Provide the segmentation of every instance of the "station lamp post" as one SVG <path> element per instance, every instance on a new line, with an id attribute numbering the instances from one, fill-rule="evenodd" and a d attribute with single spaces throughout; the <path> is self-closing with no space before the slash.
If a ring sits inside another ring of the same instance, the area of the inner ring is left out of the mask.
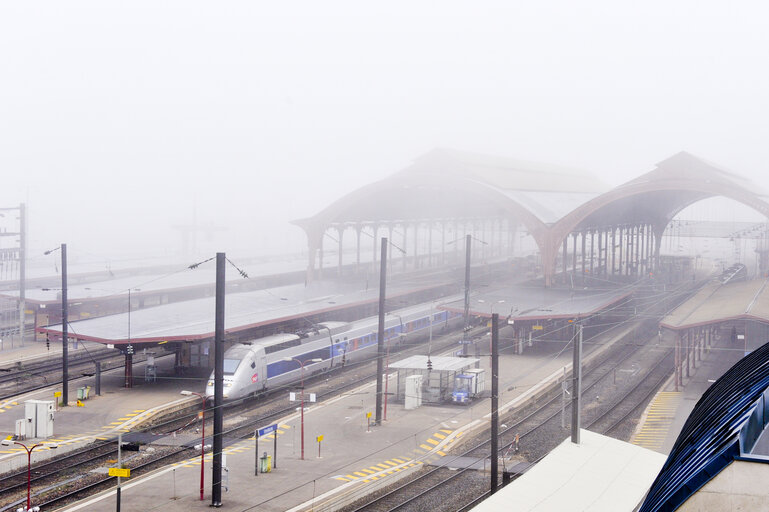
<path id="1" fill-rule="evenodd" d="M 4 439 L 0 444 L 6 446 L 10 446 L 13 444 L 17 444 L 21 446 L 26 450 L 28 457 L 27 486 L 27 494 L 26 511 L 30 512 L 34 511 L 31 507 L 31 454 L 34 449 L 40 446 L 44 446 L 44 443 L 35 444 L 30 447 L 28 447 L 21 442 Z M 48 444 L 48 448 L 54 449 L 59 446 L 55 444 Z M 36 506 L 34 510 L 40 510 Z"/>
<path id="2" fill-rule="evenodd" d="M 201 456 L 200 485 L 200 500 L 204 501 L 204 464 L 205 442 L 205 416 L 206 396 L 203 394 L 182 389 L 181 394 L 185 396 L 198 396 L 202 401 L 201 421 L 202 425 L 201 432 L 202 430 L 201 445 Z"/>
<path id="3" fill-rule="evenodd" d="M 322 362 L 322 358 L 315 358 L 303 361 L 295 358 L 285 357 L 281 360 L 287 362 L 294 361 L 300 364 L 300 380 L 301 384 L 300 403 L 300 419 L 301 431 L 300 435 L 301 441 L 301 460 L 304 460 L 304 365 L 309 362 L 315 363 L 316 362 Z"/>

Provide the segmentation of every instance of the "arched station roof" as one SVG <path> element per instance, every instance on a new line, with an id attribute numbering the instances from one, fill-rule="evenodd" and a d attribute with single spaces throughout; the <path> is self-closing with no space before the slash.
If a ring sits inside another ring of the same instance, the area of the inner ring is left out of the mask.
<path id="1" fill-rule="evenodd" d="M 293 221 L 307 232 L 311 249 L 321 244 L 324 231 L 335 226 L 341 230 L 353 223 L 358 225 L 455 219 L 492 218 L 512 218 L 522 223 L 538 244 L 542 258 L 546 286 L 551 282 L 559 247 L 570 233 L 626 225 L 652 225 L 656 237 L 661 237 L 666 226 L 681 210 L 698 201 L 717 196 L 727 197 L 744 204 L 769 218 L 769 195 L 741 176 L 685 152 L 680 152 L 658 163 L 655 169 L 612 190 L 590 173 L 560 167 L 444 149 L 437 149 L 416 159 L 412 165 L 382 180 L 362 187 L 337 200 L 315 216 Z"/>
<path id="2" fill-rule="evenodd" d="M 682 209 L 696 202 L 710 197 L 723 196 L 742 203 L 769 217 L 769 195 L 744 178 L 686 152 L 681 152 L 657 164 L 655 169 L 586 202 L 559 220 L 553 227 L 554 237 L 558 239 L 573 231 L 618 224 L 651 223 L 662 230 Z"/>
<path id="3" fill-rule="evenodd" d="M 416 159 L 412 165 L 382 180 L 362 187 L 337 200 L 315 216 L 293 222 L 310 232 L 335 224 L 395 221 L 409 219 L 459 218 L 512 216 L 520 220 L 535 237 L 572 209 L 605 191 L 608 187 L 594 176 L 584 172 L 555 166 L 476 154 L 446 149 L 436 149 Z"/>

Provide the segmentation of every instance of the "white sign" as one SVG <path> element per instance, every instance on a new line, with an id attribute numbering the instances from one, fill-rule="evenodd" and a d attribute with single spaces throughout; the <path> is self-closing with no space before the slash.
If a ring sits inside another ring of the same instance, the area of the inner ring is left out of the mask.
<path id="1" fill-rule="evenodd" d="M 312 402 L 316 402 L 316 394 L 314 393 L 310 393 L 309 396 L 309 401 Z"/>
<path id="2" fill-rule="evenodd" d="M 291 402 L 296 401 L 296 393 L 294 392 L 290 392 L 289 395 L 289 399 Z"/>

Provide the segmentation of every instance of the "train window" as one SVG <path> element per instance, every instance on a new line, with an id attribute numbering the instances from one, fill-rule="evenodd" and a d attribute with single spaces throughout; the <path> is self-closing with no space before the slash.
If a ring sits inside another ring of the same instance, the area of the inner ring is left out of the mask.
<path id="1" fill-rule="evenodd" d="M 269 354 L 283 350 L 293 347 L 301 345 L 301 339 L 296 338 L 298 339 L 294 339 L 280 343 L 269 345 L 265 347 L 265 353 Z"/>
<path id="2" fill-rule="evenodd" d="M 224 374 L 229 374 L 231 375 L 235 373 L 240 363 L 241 359 L 231 359 L 225 358 L 223 363 L 223 370 Z"/>

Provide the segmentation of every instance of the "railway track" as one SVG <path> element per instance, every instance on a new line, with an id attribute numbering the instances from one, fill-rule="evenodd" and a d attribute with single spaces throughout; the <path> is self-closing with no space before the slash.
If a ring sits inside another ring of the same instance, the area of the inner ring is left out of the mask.
<path id="1" fill-rule="evenodd" d="M 19 362 L 0 368 L 0 400 L 10 399 L 16 396 L 61 384 L 62 370 L 62 360 L 47 358 L 41 361 Z M 68 359 L 69 382 L 85 377 L 92 376 L 95 370 L 95 362 L 102 363 L 101 372 L 105 373 L 112 370 L 124 367 L 124 356 L 114 349 L 104 349 L 81 354 L 73 354 Z M 146 355 L 139 353 L 134 356 L 134 363 L 140 363 L 146 361 Z M 169 357 L 174 354 L 163 354 L 155 358 Z"/>
<path id="2" fill-rule="evenodd" d="M 40 473 L 33 482 L 38 490 L 35 502 L 47 507 L 55 503 L 59 505 L 84 498 L 114 484 L 114 478 L 105 475 L 82 479 L 73 478 L 72 472 L 91 466 L 103 467 L 116 458 L 116 442 L 103 443 L 111 446 L 111 450 L 104 448 L 105 453 L 97 453 L 100 447 L 92 446 L 82 460 L 73 460 L 64 463 L 62 458 L 57 458 L 51 463 L 68 469 L 44 474 L 41 465 L 34 465 L 34 471 Z M 223 435 L 229 438 L 246 438 L 251 436 L 255 427 L 264 425 L 293 411 L 295 407 L 286 407 L 282 390 L 272 390 L 268 394 L 260 397 L 255 401 L 251 400 L 233 404 L 230 412 L 237 412 L 237 416 L 246 416 L 245 420 L 227 429 Z M 375 374 L 374 360 L 345 368 L 341 373 L 336 371 L 307 378 L 305 383 L 321 398 L 336 395 L 370 380 Z M 446 488 L 446 483 L 458 478 L 464 478 L 462 485 L 479 490 L 472 495 L 481 496 L 488 488 L 488 478 L 479 480 L 476 472 L 454 471 L 439 468 L 422 471 L 423 475 L 415 479 L 414 488 L 425 487 L 431 490 L 421 493 L 426 496 L 437 489 Z M 168 463 L 186 459 L 195 454 L 185 448 L 170 450 L 160 450 L 153 456 L 129 466 L 137 475 Z M 197 404 L 192 404 L 187 413 L 152 425 L 143 430 L 155 433 L 167 433 L 191 428 L 196 425 Z M 8 501 L 0 501 L 0 512 L 11 509 L 14 503 L 18 503 L 20 488 L 17 473 L 0 479 L 0 496 L 9 496 Z M 419 510 L 417 498 L 406 499 L 400 506 L 382 508 L 368 504 L 354 510 Z M 505 443 L 510 443 L 513 435 L 522 429 L 521 424 L 507 420 L 512 426 L 503 431 L 502 435 Z M 456 341 L 450 334 L 433 340 L 434 348 L 442 342 L 446 346 L 455 347 Z M 614 367 L 636 352 L 632 347 L 624 347 L 626 353 Z M 402 350 L 404 354 L 419 350 L 419 344 Z M 551 404 L 561 396 L 558 392 L 549 402 Z M 478 453 L 485 445 L 472 448 Z M 438 475 L 448 473 L 452 480 Z M 434 504 L 423 510 L 435 510 Z M 610 372 L 606 371 L 601 377 L 605 378 Z M 478 332 L 487 330 L 484 326 Z"/>
<path id="3" fill-rule="evenodd" d="M 54 505 L 58 506 L 81 499 L 114 485 L 115 479 L 104 474 L 93 474 L 92 470 L 112 466 L 117 458 L 117 437 L 108 441 L 94 443 L 72 454 L 65 455 L 33 465 L 32 487 L 35 492 L 33 501 L 44 509 Z M 245 418 L 222 433 L 225 438 L 247 438 L 252 436 L 255 428 L 266 424 L 294 411 L 296 406 L 285 406 L 285 388 L 275 388 L 259 396 L 226 404 L 227 415 Z M 372 359 L 329 372 L 317 374 L 305 379 L 306 388 L 316 394 L 321 401 L 371 381 L 376 372 L 376 359 Z M 148 425 L 131 433 L 149 433 L 158 438 L 163 435 L 188 432 L 200 425 L 198 418 L 199 402 L 191 402 L 190 407 L 164 419 Z M 157 449 L 153 454 L 133 463 L 129 458 L 124 461 L 137 476 L 166 464 L 190 458 L 200 452 L 185 448 Z M 0 512 L 13 510 L 26 498 L 26 470 L 0 476 Z M 455 346 L 461 333 L 457 331 L 434 336 L 433 348 L 438 350 Z M 422 350 L 421 344 L 403 346 L 398 352 L 406 355 Z M 486 330 L 485 326 L 477 330 L 476 334 Z M 207 420 L 212 421 L 212 414 L 206 414 Z M 206 425 L 207 432 L 212 432 L 211 425 Z M 130 440 L 130 435 L 126 434 L 125 439 Z"/>
<path id="4" fill-rule="evenodd" d="M 616 435 L 625 426 L 627 439 L 633 429 L 626 426 L 633 420 L 633 413 L 642 409 L 671 372 L 672 349 L 649 351 L 649 360 L 643 372 L 636 372 L 636 379 L 628 379 L 628 385 L 607 395 L 603 392 L 616 385 L 616 371 L 631 358 L 639 354 L 642 345 L 620 347 L 599 364 L 583 373 L 583 427 L 603 433 Z M 448 469 L 444 467 L 426 467 L 405 484 L 398 484 L 346 508 L 344 512 L 359 511 L 448 511 L 467 510 L 489 495 L 490 484 L 487 475 L 472 469 Z M 570 419 L 570 404 L 565 407 L 560 406 L 561 392 L 555 391 L 537 404 L 500 416 L 499 447 L 498 456 L 505 456 L 515 451 L 515 445 L 519 445 L 518 459 L 536 463 L 560 443 L 567 434 L 562 425 L 560 416 L 564 414 Z M 486 460 L 489 456 L 489 433 L 485 431 L 468 438 L 453 450 L 452 455 Z M 648 308 L 648 313 L 656 312 L 655 323 L 665 312 L 686 299 L 697 289 L 679 294 L 671 307 L 657 302 Z M 584 400 L 599 391 L 594 401 Z M 654 341 L 654 333 L 647 331 L 648 337 Z"/>

